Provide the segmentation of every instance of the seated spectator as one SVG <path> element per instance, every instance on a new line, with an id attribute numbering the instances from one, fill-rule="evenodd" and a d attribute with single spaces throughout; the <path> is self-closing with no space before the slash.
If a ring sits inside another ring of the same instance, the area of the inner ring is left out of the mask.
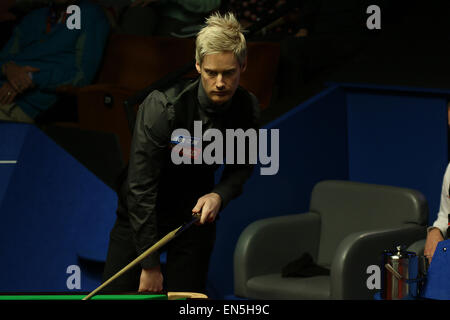
<path id="1" fill-rule="evenodd" d="M 10 37 L 15 26 L 17 22 L 21 20 L 21 18 L 27 14 L 31 11 L 35 9 L 49 5 L 50 0 L 2 0 L 0 3 L 0 48 L 4 46 L 7 41 Z"/>
<path id="2" fill-rule="evenodd" d="M 22 19 L 15 29 L 12 36 L 0 52 L 0 64 L 1 68 L 0 83 L 0 120 L 4 120 L 33 123 L 36 117 L 56 103 L 58 96 L 55 89 L 62 86 L 84 86 L 92 82 L 102 58 L 103 51 L 109 31 L 109 24 L 101 8 L 87 0 L 53 0 L 50 5 L 32 11 Z M 66 24 L 68 16 L 66 12 L 68 5 L 77 4 L 81 10 L 81 29 L 69 29 Z"/>
<path id="3" fill-rule="evenodd" d="M 271 34 L 276 41 L 285 36 L 306 36 L 307 32 L 305 28 L 305 20 L 303 16 L 305 1 L 289 0 L 263 0 L 259 1 L 255 0 L 247 0 L 243 1 L 233 0 L 229 0 L 225 5 L 225 10 L 234 12 L 243 26 L 248 28 L 255 24 L 265 20 L 282 10 L 285 12 L 279 18 L 265 26 L 257 34 L 267 37 Z"/>
<path id="4" fill-rule="evenodd" d="M 450 163 L 446 169 L 443 180 L 441 192 L 440 206 L 437 218 L 434 222 L 433 225 L 428 228 L 427 233 L 426 241 L 424 251 L 424 255 L 428 260 L 430 264 L 434 255 L 437 245 L 441 241 L 446 240 L 450 210 L 450 195 L 449 191 L 450 181 Z"/>
<path id="5" fill-rule="evenodd" d="M 157 36 L 194 37 L 203 25 L 205 17 L 212 11 L 219 9 L 222 0 L 94 0 L 109 11 L 109 15 L 115 32 L 127 34 L 150 36 Z"/>
<path id="6" fill-rule="evenodd" d="M 159 19 L 156 30 L 156 34 L 162 36 L 189 37 L 195 37 L 196 35 L 204 25 L 206 17 L 213 11 L 219 9 L 221 2 L 220 0 L 172 0 L 166 1 L 156 0 L 155 6 Z M 147 2 L 150 0 L 135 0 L 135 2 Z"/>

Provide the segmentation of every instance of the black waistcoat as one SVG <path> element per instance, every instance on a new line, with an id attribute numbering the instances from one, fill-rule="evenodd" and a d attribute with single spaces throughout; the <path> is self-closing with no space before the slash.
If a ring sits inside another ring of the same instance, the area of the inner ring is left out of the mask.
<path id="1" fill-rule="evenodd" d="M 191 137 L 200 138 L 194 136 L 194 121 L 202 121 L 202 133 L 211 128 L 219 129 L 223 135 L 224 155 L 226 154 L 225 150 L 226 140 L 225 129 L 234 129 L 241 128 L 245 130 L 255 127 L 255 99 L 245 89 L 238 87 L 228 107 L 223 112 L 209 115 L 202 111 L 198 96 L 199 79 L 190 82 L 182 81 L 163 92 L 167 98 L 168 103 L 165 107 L 170 109 L 169 114 L 174 115 L 169 121 L 171 130 L 182 128 L 190 132 Z M 158 188 L 158 194 L 155 208 L 159 221 L 185 221 L 190 216 L 198 198 L 212 191 L 215 183 L 214 174 L 221 164 L 193 164 L 185 164 L 175 165 L 171 159 L 171 149 L 174 144 L 168 143 L 166 160 L 161 170 Z M 126 185 L 121 190 L 121 201 L 119 201 L 119 211 L 126 211 Z M 209 143 L 203 141 L 203 150 Z"/>

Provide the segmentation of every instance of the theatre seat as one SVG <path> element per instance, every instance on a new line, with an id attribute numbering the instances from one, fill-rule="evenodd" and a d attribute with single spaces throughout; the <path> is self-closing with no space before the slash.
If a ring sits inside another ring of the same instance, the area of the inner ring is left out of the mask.
<path id="1" fill-rule="evenodd" d="M 124 162 L 128 161 L 131 136 L 123 104 L 126 99 L 159 79 L 169 72 L 174 71 L 193 59 L 194 55 L 194 43 L 192 39 L 178 39 L 117 34 L 112 34 L 108 43 L 96 83 L 78 90 L 77 94 L 78 106 L 78 124 L 81 129 L 115 133 L 118 137 L 120 143 Z"/>
<path id="2" fill-rule="evenodd" d="M 263 219 L 252 223 L 242 232 L 236 246 L 234 256 L 234 291 L 236 296 L 253 299 L 373 299 L 375 292 L 368 289 L 366 282 L 369 276 L 366 269 L 371 265 L 380 265 L 382 252 L 387 249 L 392 249 L 399 244 L 407 246 L 425 237 L 428 207 L 425 197 L 419 192 L 411 189 L 346 181 L 335 181 L 328 180 L 317 183 L 312 192 L 309 212 Z M 281 273 L 284 266 L 300 257 L 303 253 L 309 253 L 317 265 L 330 269 L 330 275 L 320 275 L 308 277 L 282 277 Z"/>

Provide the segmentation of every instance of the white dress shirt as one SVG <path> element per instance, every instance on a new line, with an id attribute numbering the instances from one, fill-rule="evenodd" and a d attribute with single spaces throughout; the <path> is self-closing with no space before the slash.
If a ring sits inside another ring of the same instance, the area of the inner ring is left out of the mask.
<path id="1" fill-rule="evenodd" d="M 434 225 L 427 230 L 429 230 L 434 227 L 438 228 L 441 232 L 445 239 L 448 226 L 448 215 L 450 212 L 450 199 L 449 195 L 450 179 L 450 162 L 446 169 L 443 180 L 442 187 L 440 205 L 440 207 L 437 218 L 433 224 Z"/>

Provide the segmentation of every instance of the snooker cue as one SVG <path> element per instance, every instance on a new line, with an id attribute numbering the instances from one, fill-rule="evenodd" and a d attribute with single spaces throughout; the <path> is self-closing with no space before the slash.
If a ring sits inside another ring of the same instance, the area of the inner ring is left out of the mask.
<path id="1" fill-rule="evenodd" d="M 196 213 L 190 222 L 186 223 L 181 226 L 170 232 L 160 240 L 152 246 L 145 251 L 134 260 L 127 265 L 94 290 L 81 300 L 88 300 L 106 286 L 110 283 L 133 267 L 150 254 L 157 250 L 174 238 L 182 231 L 183 231 L 193 224 L 194 222 L 199 221 L 200 215 Z"/>

